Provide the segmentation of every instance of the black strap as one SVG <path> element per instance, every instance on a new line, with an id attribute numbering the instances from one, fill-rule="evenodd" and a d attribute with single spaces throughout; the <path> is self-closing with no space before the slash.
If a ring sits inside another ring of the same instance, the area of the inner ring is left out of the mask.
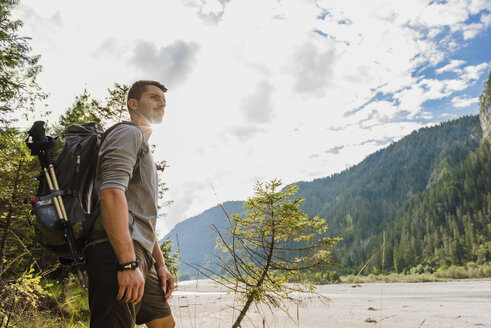
<path id="1" fill-rule="evenodd" d="M 97 217 L 101 212 L 100 206 L 100 202 L 95 206 L 95 210 L 91 213 L 87 215 L 86 214 L 86 219 L 82 222 L 84 234 L 84 239 L 87 241 L 93 229 L 95 221 L 96 221 Z"/>
<path id="2" fill-rule="evenodd" d="M 61 190 L 53 190 L 51 193 L 43 196 L 39 196 L 35 198 L 39 201 L 44 201 L 49 200 L 55 197 L 56 196 L 61 196 L 65 195 L 65 192 Z"/>
<path id="3" fill-rule="evenodd" d="M 117 268 L 118 268 L 118 271 L 134 270 L 139 267 L 139 260 L 137 259 L 134 260 L 136 261 L 126 262 L 128 263 L 119 264 Z"/>
<path id="4" fill-rule="evenodd" d="M 144 157 L 148 154 L 149 151 L 148 142 L 146 147 L 145 148 L 146 139 L 145 134 L 144 136 L 143 131 L 140 130 L 143 135 L 143 140 L 144 140 L 140 149 L 138 153 L 137 152 L 137 157 L 134 168 L 133 169 L 133 173 L 136 171 L 139 166 L 140 162 L 140 159 Z M 138 127 L 138 125 L 132 122 L 128 121 L 123 121 L 113 125 L 104 132 L 101 139 L 101 146 L 102 144 L 109 133 L 119 126 L 124 125 L 131 125 L 137 127 Z"/>
<path id="5" fill-rule="evenodd" d="M 102 135 L 101 143 L 102 145 L 102 143 L 108 134 L 116 128 L 121 125 L 132 125 L 138 127 L 135 123 L 128 121 L 123 121 L 115 124 L 108 128 Z"/>

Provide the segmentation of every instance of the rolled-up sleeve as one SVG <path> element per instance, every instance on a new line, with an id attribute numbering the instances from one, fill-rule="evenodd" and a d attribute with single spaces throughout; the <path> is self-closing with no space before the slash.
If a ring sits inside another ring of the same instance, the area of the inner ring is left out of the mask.
<path id="1" fill-rule="evenodd" d="M 119 189 L 126 191 L 130 180 L 132 176 L 138 153 L 141 147 L 143 140 L 143 136 L 138 127 L 127 125 L 122 125 L 117 127 L 107 135 L 101 146 L 99 153 L 100 190 L 111 188 Z"/>

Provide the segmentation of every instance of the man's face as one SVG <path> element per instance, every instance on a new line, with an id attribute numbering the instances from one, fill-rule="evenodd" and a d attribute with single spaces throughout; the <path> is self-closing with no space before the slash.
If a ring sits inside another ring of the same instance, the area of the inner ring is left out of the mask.
<path id="1" fill-rule="evenodd" d="M 136 101 L 136 107 L 135 114 L 141 116 L 141 118 L 145 119 L 151 124 L 156 124 L 161 122 L 163 118 L 165 110 L 166 105 L 165 94 L 161 89 L 156 86 L 152 85 L 147 85 L 144 92 L 141 95 L 140 99 Z"/>

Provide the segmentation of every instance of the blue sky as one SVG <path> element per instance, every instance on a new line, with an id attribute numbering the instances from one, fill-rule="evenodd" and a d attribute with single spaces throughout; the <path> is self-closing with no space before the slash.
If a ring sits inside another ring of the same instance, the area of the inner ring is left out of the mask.
<path id="1" fill-rule="evenodd" d="M 32 53 L 40 55 L 44 70 L 39 79 L 44 90 L 50 94 L 45 105 L 53 112 L 52 121 L 72 104 L 76 95 L 87 89 L 95 98 L 103 99 L 114 82 L 129 84 L 137 79 L 158 79 L 168 87 L 166 116 L 162 125 L 155 128 L 151 141 L 157 145 L 156 157 L 169 162 L 165 177 L 169 190 L 166 197 L 174 202 L 158 225 L 162 234 L 170 230 L 174 224 L 217 204 L 211 184 L 222 201 L 244 199 L 250 195 L 255 182 L 279 178 L 286 183 L 329 176 L 359 162 L 368 155 L 419 128 L 454 118 L 478 113 L 478 98 L 491 69 L 490 0 L 452 0 L 446 1 L 404 0 L 297 0 L 193 0 L 167 1 L 143 0 L 138 2 L 109 0 L 103 1 L 23 0 L 16 13 L 25 23 L 22 33 L 31 37 Z M 42 116 L 44 107 L 39 105 L 38 117 Z"/>
<path id="2" fill-rule="evenodd" d="M 459 74 L 455 72 L 446 72 L 439 74 L 434 73 L 436 69 L 449 64 L 451 60 L 461 60 L 465 61 L 467 65 L 478 65 L 482 63 L 490 62 L 491 46 L 491 39 L 489 27 L 485 32 L 470 40 L 465 40 L 460 36 L 456 36 L 456 42 L 460 43 L 461 47 L 450 56 L 443 61 L 437 68 L 433 67 L 429 67 L 419 73 L 418 76 L 423 76 L 427 78 L 436 78 L 447 79 L 454 78 Z M 484 87 L 489 75 L 481 74 L 478 79 L 469 84 L 465 89 L 454 93 L 451 96 L 425 102 L 424 107 L 434 114 L 434 118 L 423 122 L 438 122 L 453 118 L 460 117 L 464 115 L 475 115 L 479 113 L 479 107 L 475 102 L 463 107 L 454 108 L 452 102 L 453 97 L 463 97 L 473 99 L 477 99 L 483 91 Z M 476 14 L 471 21 L 477 21 L 479 16 Z"/>

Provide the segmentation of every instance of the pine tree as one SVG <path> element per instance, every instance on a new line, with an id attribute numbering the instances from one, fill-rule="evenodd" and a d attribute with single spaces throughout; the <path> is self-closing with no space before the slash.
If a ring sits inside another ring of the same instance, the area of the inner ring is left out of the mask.
<path id="1" fill-rule="evenodd" d="M 281 308 L 286 311 L 285 301 L 289 300 L 296 303 L 302 302 L 291 295 L 295 292 L 314 291 L 314 285 L 297 283 L 285 286 L 286 282 L 295 281 L 299 274 L 322 265 L 334 264 L 335 259 L 332 253 L 333 248 L 341 239 L 322 237 L 327 229 L 326 221 L 317 217 L 311 218 L 299 208 L 304 198 L 294 197 L 299 188 L 294 184 L 281 189 L 281 181 L 273 180 L 266 183 L 257 183 L 254 188 L 254 196 L 249 198 L 244 204 L 245 211 L 242 215 L 234 214 L 231 218 L 230 236 L 225 236 L 216 228 L 218 235 L 218 246 L 222 253 L 219 267 L 226 273 L 219 276 L 226 282 L 225 286 L 241 295 L 242 309 L 232 327 L 238 327 L 252 304 L 263 303 L 272 308 Z M 215 280 L 210 271 L 201 267 L 199 270 Z"/>

